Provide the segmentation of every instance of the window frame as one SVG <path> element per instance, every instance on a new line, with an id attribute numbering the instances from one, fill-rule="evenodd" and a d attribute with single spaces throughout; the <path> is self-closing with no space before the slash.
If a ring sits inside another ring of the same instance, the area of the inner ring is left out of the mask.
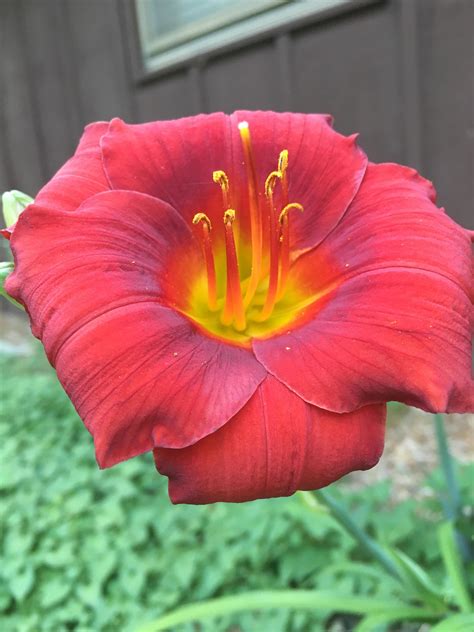
<path id="1" fill-rule="evenodd" d="M 160 39 L 162 35 L 156 33 L 151 37 L 147 37 L 146 28 L 147 12 L 142 13 L 139 7 L 142 2 L 150 2 L 150 0 L 135 0 L 140 43 L 145 66 L 153 68 L 157 59 L 160 66 L 167 64 L 160 59 L 178 53 L 178 57 L 188 55 L 188 49 L 198 48 L 207 47 L 206 40 L 225 37 L 225 33 L 240 23 L 283 7 L 295 2 L 295 0 L 257 0 L 262 4 L 253 7 L 247 3 L 242 10 L 231 6 L 231 16 L 226 20 L 221 17 L 216 19 L 214 25 L 207 30 L 203 30 L 198 23 L 182 24 L 175 36 L 175 44 L 172 43 L 173 34 L 164 37 L 169 39 L 170 44 L 160 45 Z M 185 31 L 191 32 L 189 36 L 183 35 Z M 238 4 L 235 0 L 231 0 L 233 5 Z M 181 42 L 179 37 L 181 30 Z M 194 30 L 195 34 L 191 35 Z"/>
<path id="2" fill-rule="evenodd" d="M 247 47 L 265 40 L 269 40 L 292 30 L 303 28 L 339 15 L 365 8 L 371 5 L 383 3 L 388 0 L 306 0 L 300 3 L 277 5 L 263 13 L 254 15 L 221 30 L 222 37 L 214 38 L 215 33 L 206 34 L 193 42 L 183 44 L 155 56 L 153 63 L 147 63 L 143 53 L 139 30 L 139 18 L 136 0 L 122 0 L 122 15 L 125 34 L 129 42 L 130 63 L 132 78 L 138 84 L 144 84 L 181 70 L 203 67 L 208 61 L 221 55 Z M 266 20 L 257 19 L 268 15 L 272 16 Z M 199 42 L 199 52 L 195 51 L 198 47 L 195 42 Z M 229 37 L 228 31 L 233 31 Z"/>

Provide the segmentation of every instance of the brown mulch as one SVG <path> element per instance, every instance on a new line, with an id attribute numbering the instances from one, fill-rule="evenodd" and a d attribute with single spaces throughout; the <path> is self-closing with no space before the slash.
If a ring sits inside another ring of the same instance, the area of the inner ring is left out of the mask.
<path id="1" fill-rule="evenodd" d="M 384 453 L 378 465 L 371 470 L 352 474 L 348 481 L 348 486 L 357 487 L 388 479 L 392 481 L 391 499 L 396 502 L 409 498 L 420 498 L 431 493 L 430 489 L 423 485 L 424 480 L 433 469 L 439 466 L 439 460 L 433 415 L 414 408 L 401 406 L 389 411 Z M 453 414 L 443 416 L 450 451 L 455 458 L 463 463 L 472 462 L 474 454 L 474 414 Z"/>

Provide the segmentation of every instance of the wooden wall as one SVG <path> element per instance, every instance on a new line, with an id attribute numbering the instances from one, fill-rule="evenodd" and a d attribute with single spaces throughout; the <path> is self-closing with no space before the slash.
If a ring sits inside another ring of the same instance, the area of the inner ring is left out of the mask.
<path id="1" fill-rule="evenodd" d="M 441 202 L 456 220 L 474 229 L 474 175 L 473 0 L 355 0 L 352 7 L 316 20 L 299 23 L 237 48 L 225 50 L 144 82 L 137 79 L 137 59 L 132 0 L 0 0 L 1 43 L 0 190 L 17 188 L 33 195 L 72 152 L 85 123 L 119 116 L 130 122 L 183 116 L 203 112 L 241 108 L 331 112 L 336 118 L 336 128 L 344 133 L 361 131 L 360 142 L 373 161 L 397 161 L 415 166 L 435 182 Z"/>

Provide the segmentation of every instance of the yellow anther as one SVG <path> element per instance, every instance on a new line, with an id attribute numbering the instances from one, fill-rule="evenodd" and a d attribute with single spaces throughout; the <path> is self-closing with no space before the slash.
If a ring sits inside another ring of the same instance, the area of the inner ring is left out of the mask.
<path id="1" fill-rule="evenodd" d="M 283 174 L 279 171 L 272 171 L 267 177 L 265 183 L 265 194 L 267 198 L 271 197 L 277 180 L 281 180 Z"/>
<path id="2" fill-rule="evenodd" d="M 195 225 L 202 221 L 206 223 L 209 230 L 211 230 L 212 227 L 211 222 L 209 218 L 205 213 L 199 212 L 194 215 L 192 222 Z"/>
<path id="3" fill-rule="evenodd" d="M 227 192 L 228 192 L 229 188 L 229 181 L 228 177 L 224 171 L 220 170 L 217 170 L 213 172 L 213 181 L 221 186 L 221 188 Z"/>
<path id="4" fill-rule="evenodd" d="M 289 150 L 285 149 L 280 152 L 278 162 L 278 171 L 283 174 L 284 174 L 288 166 L 288 151 Z"/>
<path id="5" fill-rule="evenodd" d="M 236 216 L 235 210 L 231 209 L 227 209 L 224 214 L 224 223 L 231 222 L 229 223 L 233 223 L 235 219 L 235 214 Z"/>
<path id="6" fill-rule="evenodd" d="M 213 181 L 221 187 L 224 208 L 228 208 L 229 204 L 229 196 L 228 198 L 229 190 L 229 179 L 227 175 L 224 171 L 220 170 L 213 171 Z"/>
<path id="7" fill-rule="evenodd" d="M 279 220 L 280 224 L 282 224 L 284 219 L 288 214 L 290 210 L 294 209 L 298 210 L 303 213 L 304 209 L 302 205 L 298 203 L 289 203 L 284 207 L 279 216 Z"/>

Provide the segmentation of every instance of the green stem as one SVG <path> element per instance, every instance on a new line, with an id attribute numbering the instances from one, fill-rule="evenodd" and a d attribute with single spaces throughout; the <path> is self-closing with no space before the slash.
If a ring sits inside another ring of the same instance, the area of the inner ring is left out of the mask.
<path id="1" fill-rule="evenodd" d="M 436 436 L 441 465 L 447 487 L 448 494 L 442 501 L 444 508 L 445 514 L 448 520 L 456 520 L 461 503 L 460 498 L 460 493 L 454 469 L 454 463 L 450 453 L 445 428 L 443 417 L 441 414 L 435 414 L 434 417 Z"/>
<path id="2" fill-rule="evenodd" d="M 454 467 L 454 460 L 451 455 L 449 448 L 443 416 L 440 414 L 434 414 L 435 429 L 441 468 L 443 472 L 447 490 L 446 495 L 440 495 L 440 499 L 446 519 L 456 524 L 462 504 L 460 491 Z M 458 549 L 463 559 L 466 561 L 472 558 L 472 550 L 468 542 L 459 531 L 455 530 L 455 538 Z"/>
<path id="3" fill-rule="evenodd" d="M 351 517 L 345 507 L 335 500 L 329 492 L 325 489 L 321 489 L 313 492 L 317 499 L 329 508 L 333 516 L 345 529 L 370 555 L 374 557 L 389 574 L 401 581 L 401 577 L 395 564 L 376 541 L 371 538 L 365 531 L 361 529 Z"/>

